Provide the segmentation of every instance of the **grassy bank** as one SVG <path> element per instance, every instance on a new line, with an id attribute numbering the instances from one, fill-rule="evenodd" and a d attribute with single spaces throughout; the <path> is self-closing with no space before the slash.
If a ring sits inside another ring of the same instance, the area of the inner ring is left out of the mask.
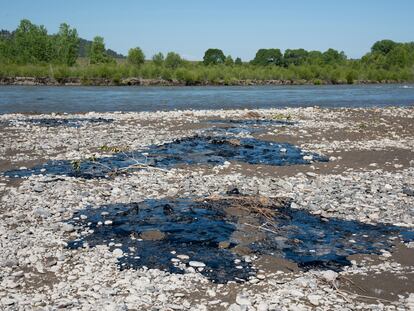
<path id="1" fill-rule="evenodd" d="M 139 46 L 129 49 L 127 58 L 106 49 L 103 37 L 97 36 L 90 42 L 79 38 L 76 30 L 65 23 L 61 24 L 57 33 L 49 34 L 44 26 L 34 24 L 25 18 L 14 31 L 0 31 L 0 80 L 2 84 L 13 83 L 14 77 L 23 77 L 38 78 L 38 83 L 63 84 L 67 81 L 79 84 L 97 84 L 101 85 L 124 84 L 126 79 L 151 80 L 163 81 L 161 84 L 200 85 L 233 85 L 256 84 L 294 84 L 314 84 L 414 82 L 414 42 L 395 42 L 387 39 L 375 42 L 368 53 L 359 59 L 349 59 L 344 52 L 330 48 L 325 51 L 308 51 L 304 49 L 287 49 L 282 52 L 279 48 L 259 48 L 254 58 L 244 62 L 238 57 L 234 59 L 217 48 L 210 48 L 206 50 L 202 61 L 186 61 L 178 53 L 171 51 L 166 54 L 157 53 L 147 58 Z"/>
<path id="2" fill-rule="evenodd" d="M 150 61 L 140 66 L 133 66 L 126 63 L 116 64 L 82 65 L 69 66 L 48 64 L 44 65 L 27 65 L 5 64 L 0 66 L 0 78 L 22 77 L 49 78 L 57 80 L 76 78 L 83 84 L 93 84 L 93 79 L 106 79 L 116 84 L 127 78 L 154 79 L 176 82 L 187 85 L 220 84 L 237 85 L 244 81 L 267 81 L 272 80 L 289 81 L 299 84 L 307 83 L 316 84 L 332 84 L 366 82 L 376 83 L 393 82 L 414 82 L 414 70 L 409 68 L 392 68 L 387 70 L 358 65 L 334 65 L 318 66 L 308 65 L 284 67 L 270 66 L 256 66 L 248 64 L 229 66 L 221 65 L 207 66 L 197 63 L 188 62 L 177 68 L 172 68 L 156 65 Z"/>

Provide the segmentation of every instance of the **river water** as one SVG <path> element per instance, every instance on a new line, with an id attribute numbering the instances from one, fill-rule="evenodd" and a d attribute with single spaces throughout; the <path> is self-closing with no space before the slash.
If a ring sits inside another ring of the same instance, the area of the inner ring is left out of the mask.
<path id="1" fill-rule="evenodd" d="M 94 111 L 99 112 L 122 111 L 147 111 L 195 109 L 271 108 L 316 106 L 333 108 L 346 107 L 374 107 L 397 106 L 414 106 L 414 85 L 389 84 L 387 85 L 349 85 L 327 86 L 256 86 L 244 87 L 238 86 L 220 87 L 89 87 L 7 86 L 0 86 L 0 113 L 31 112 L 39 113 L 66 112 L 70 113 Z"/>

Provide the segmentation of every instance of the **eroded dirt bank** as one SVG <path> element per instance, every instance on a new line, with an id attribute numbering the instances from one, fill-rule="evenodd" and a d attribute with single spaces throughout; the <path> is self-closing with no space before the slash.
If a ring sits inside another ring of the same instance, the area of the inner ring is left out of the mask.
<path id="1" fill-rule="evenodd" d="M 12 114 L 0 115 L 0 226 L 2 250 L 0 254 L 0 307 L 6 310 L 42 310 L 62 308 L 78 310 L 353 310 L 410 310 L 414 305 L 414 108 L 346 109 L 294 108 L 290 109 L 178 111 L 147 113 L 103 113 L 35 115 Z"/>

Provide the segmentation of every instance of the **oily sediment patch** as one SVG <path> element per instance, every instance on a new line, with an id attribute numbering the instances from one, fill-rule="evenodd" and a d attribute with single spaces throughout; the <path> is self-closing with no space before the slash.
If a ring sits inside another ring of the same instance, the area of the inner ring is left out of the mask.
<path id="1" fill-rule="evenodd" d="M 120 268 L 133 268 L 145 266 L 149 268 L 156 268 L 175 273 L 183 273 L 187 267 L 192 266 L 213 280 L 220 282 L 230 281 L 235 276 L 240 279 L 246 279 L 249 275 L 251 269 L 246 262 L 235 265 L 236 256 L 227 250 L 218 247 L 220 242 L 227 241 L 236 228 L 234 224 L 226 222 L 224 212 L 212 209 L 207 209 L 187 199 L 180 200 L 147 200 L 141 203 L 119 204 L 104 206 L 96 209 L 92 208 L 78 212 L 68 223 L 81 227 L 81 238 L 70 242 L 68 247 L 75 248 L 81 247 L 86 244 L 90 247 L 103 244 L 110 246 L 114 253 L 122 254 L 119 259 Z M 151 233 L 159 232 L 157 239 L 150 239 L 146 237 Z M 93 233 L 88 232 L 93 229 Z"/>
<path id="2" fill-rule="evenodd" d="M 196 269 L 213 281 L 220 282 L 247 280 L 256 273 L 251 258 L 263 255 L 268 255 L 289 260 L 305 270 L 314 269 L 330 269 L 339 270 L 350 263 L 347 257 L 354 254 L 370 254 L 390 249 L 399 238 L 408 241 L 414 240 L 414 230 L 385 224 L 373 225 L 333 218 L 327 219 L 313 215 L 306 211 L 291 208 L 288 199 L 272 199 L 265 197 L 242 196 L 233 190 L 229 195 L 222 197 L 167 199 L 151 199 L 136 203 L 106 205 L 98 208 L 90 207 L 75 214 L 67 223 L 78 229 L 78 238 L 69 243 L 69 247 L 74 248 L 107 245 L 119 259 L 120 268 L 135 268 L 142 267 L 155 268 L 175 273 L 184 273 L 190 269 Z"/>
<path id="3" fill-rule="evenodd" d="M 4 174 L 9 177 L 26 177 L 32 175 L 46 174 L 53 175 L 62 175 L 86 178 L 102 178 L 114 173 L 126 172 L 127 169 L 135 169 L 147 166 L 162 168 L 169 168 L 180 165 L 195 165 L 199 164 L 222 165 L 228 161 L 232 161 L 275 166 L 305 164 L 309 164 L 314 161 L 327 161 L 327 158 L 316 153 L 306 152 L 295 146 L 287 143 L 278 143 L 249 138 L 243 138 L 200 136 L 195 136 L 187 138 L 179 139 L 172 142 L 150 147 L 148 149 L 135 152 L 119 152 L 112 156 L 80 161 L 70 161 L 66 160 L 52 161 L 30 169 L 12 170 Z"/>

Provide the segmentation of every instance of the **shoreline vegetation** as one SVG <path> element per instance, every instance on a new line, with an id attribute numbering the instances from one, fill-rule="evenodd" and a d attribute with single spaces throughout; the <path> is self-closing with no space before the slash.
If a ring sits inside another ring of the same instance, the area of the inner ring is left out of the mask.
<path id="1" fill-rule="evenodd" d="M 253 80 L 249 79 L 243 80 L 234 80 L 230 81 L 224 80 L 218 80 L 213 82 L 209 81 L 197 81 L 190 83 L 187 81 L 158 79 L 145 79 L 137 77 L 125 78 L 118 80 L 107 78 L 93 78 L 87 79 L 72 77 L 65 78 L 43 77 L 17 77 L 0 77 L 0 86 L 164 86 L 168 87 L 203 86 L 277 86 L 300 85 L 348 85 L 347 81 L 335 81 L 337 82 L 318 80 L 320 81 L 296 80 Z M 356 80 L 351 83 L 355 85 L 372 84 L 383 84 L 414 83 L 411 81 L 385 80 L 380 81 L 366 80 Z"/>
<path id="2" fill-rule="evenodd" d="M 178 53 L 170 52 L 166 54 L 157 53 L 148 59 L 139 47 L 131 48 L 127 57 L 105 48 L 104 38 L 98 36 L 91 42 L 78 37 L 77 30 L 64 23 L 56 34 L 49 34 L 44 26 L 35 25 L 28 20 L 22 20 L 15 31 L 0 30 L 0 85 L 94 85 L 98 86 L 135 85 L 173 86 L 198 85 L 305 85 L 396 83 L 414 83 L 414 42 L 406 43 L 398 43 L 391 40 L 377 41 L 361 59 L 350 59 L 342 52 L 330 48 L 324 52 L 299 49 L 288 49 L 283 52 L 278 48 L 259 49 L 252 61 L 243 61 L 238 57 L 234 59 L 230 54 L 226 56 L 222 50 L 213 47 L 206 51 L 202 61 L 189 61 L 182 58 Z"/>

